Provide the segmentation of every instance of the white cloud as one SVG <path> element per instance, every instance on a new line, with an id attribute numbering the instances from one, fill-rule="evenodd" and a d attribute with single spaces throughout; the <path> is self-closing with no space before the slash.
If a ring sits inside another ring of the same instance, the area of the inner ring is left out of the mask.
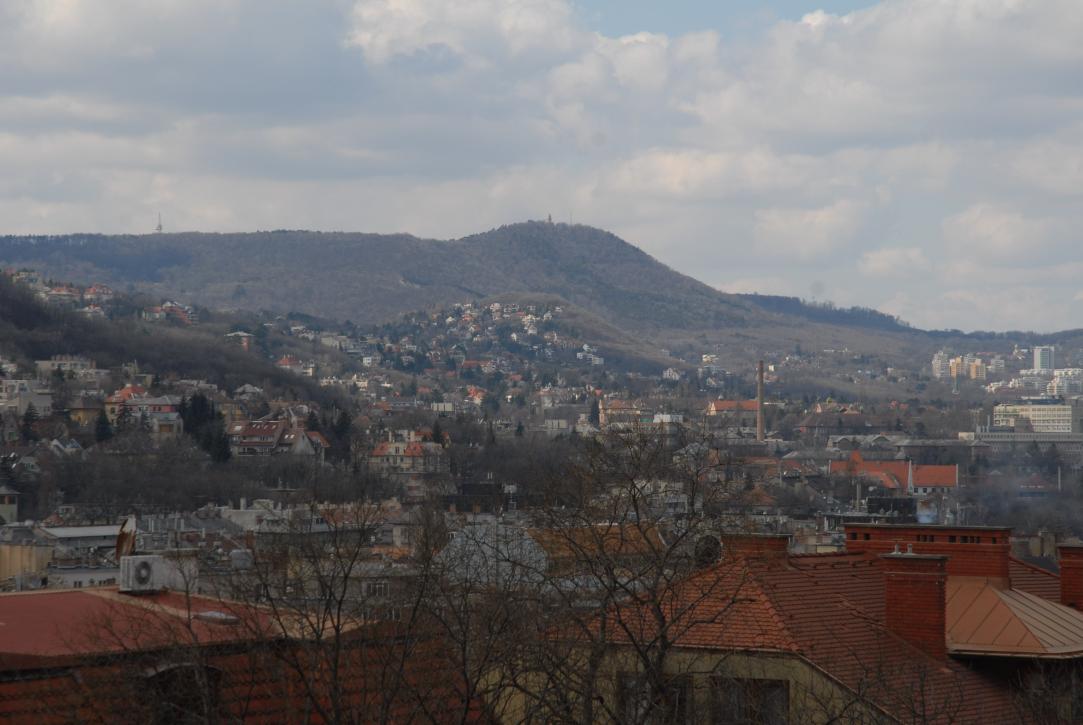
<path id="1" fill-rule="evenodd" d="M 869 251 L 862 254 L 859 263 L 859 268 L 862 273 L 869 276 L 878 277 L 905 278 L 926 270 L 929 266 L 929 261 L 921 248 L 915 247 L 895 247 Z"/>
<path id="2" fill-rule="evenodd" d="M 978 203 L 944 220 L 943 231 L 949 252 L 958 257 L 1005 262 L 1011 262 L 1032 258 L 1046 246 L 1049 241 L 1050 225 L 1043 220 L 1031 219 L 1016 210 L 1002 208 L 986 203 Z"/>
<path id="3" fill-rule="evenodd" d="M 763 251 L 777 258 L 792 255 L 804 260 L 823 256 L 846 245 L 858 228 L 864 209 L 864 205 L 850 200 L 841 200 L 829 206 L 813 209 L 772 208 L 757 211 L 755 228 L 758 237 L 766 246 Z"/>
<path id="4" fill-rule="evenodd" d="M 146 231 L 161 208 L 171 228 L 234 229 L 284 227 L 402 231 L 447 237 L 546 213 L 610 228 L 681 271 L 726 286 L 760 283 L 765 293 L 808 289 L 811 278 L 838 302 L 891 305 L 913 323 L 990 328 L 1019 324 L 1012 311 L 988 302 L 988 283 L 1061 306 L 1031 325 L 1044 328 L 1083 313 L 1071 269 L 1082 262 L 1077 229 L 1083 228 L 1083 93 L 1076 79 L 1083 64 L 1083 6 L 1076 0 L 885 0 L 848 15 L 812 12 L 799 21 L 777 23 L 760 36 L 736 37 L 707 30 L 676 37 L 649 31 L 619 38 L 584 25 L 571 0 L 342 0 L 300 4 L 284 0 L 16 0 L 0 4 L 0 211 L 7 232 Z M 902 281 L 903 269 L 923 270 Z"/>

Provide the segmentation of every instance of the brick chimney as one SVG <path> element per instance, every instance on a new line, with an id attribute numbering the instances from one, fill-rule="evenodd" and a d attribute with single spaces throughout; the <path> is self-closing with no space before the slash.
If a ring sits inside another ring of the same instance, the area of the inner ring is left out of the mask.
<path id="1" fill-rule="evenodd" d="M 885 579 L 885 611 L 887 628 L 897 635 L 928 654 L 938 659 L 946 656 L 946 564 L 949 557 L 938 555 L 922 555 L 910 553 L 892 553 L 880 556 Z"/>
<path id="2" fill-rule="evenodd" d="M 739 555 L 749 559 L 760 560 L 779 565 L 787 560 L 791 536 L 787 534 L 763 534 L 749 533 L 747 534 L 734 534 L 724 535 L 721 539 L 723 547 L 723 555 Z"/>
<path id="3" fill-rule="evenodd" d="M 1083 611 L 1083 544 L 1059 544 L 1057 548 L 1059 556 L 1060 576 L 1060 600 L 1061 604 Z"/>

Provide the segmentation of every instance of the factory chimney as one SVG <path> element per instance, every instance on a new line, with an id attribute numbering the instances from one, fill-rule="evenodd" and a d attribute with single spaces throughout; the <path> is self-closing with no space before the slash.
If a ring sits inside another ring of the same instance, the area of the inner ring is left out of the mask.
<path id="1" fill-rule="evenodd" d="M 764 362 L 760 360 L 757 366 L 757 404 L 756 423 L 757 441 L 761 442 L 765 440 L 764 394 Z"/>

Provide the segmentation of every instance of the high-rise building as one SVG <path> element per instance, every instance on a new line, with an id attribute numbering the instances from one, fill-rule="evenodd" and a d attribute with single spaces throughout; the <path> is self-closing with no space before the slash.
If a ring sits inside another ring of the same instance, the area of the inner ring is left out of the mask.
<path id="1" fill-rule="evenodd" d="M 934 354 L 931 363 L 933 377 L 937 379 L 944 379 L 950 377 L 950 356 L 945 351 L 941 350 Z"/>
<path id="2" fill-rule="evenodd" d="M 1033 366 L 1035 370 L 1051 372 L 1055 370 L 1054 346 L 1036 346 L 1033 350 Z"/>

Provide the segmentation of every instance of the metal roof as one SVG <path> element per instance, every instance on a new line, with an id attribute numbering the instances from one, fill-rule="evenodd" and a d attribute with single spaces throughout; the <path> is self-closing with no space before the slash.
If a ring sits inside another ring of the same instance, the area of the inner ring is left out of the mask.
<path id="1" fill-rule="evenodd" d="M 1077 657 L 1083 655 L 1083 613 L 1027 592 L 1016 589 L 1003 589 L 981 578 L 950 577 L 947 586 L 946 622 L 948 650 L 954 654 L 970 654 L 992 656 L 1054 658 Z"/>

